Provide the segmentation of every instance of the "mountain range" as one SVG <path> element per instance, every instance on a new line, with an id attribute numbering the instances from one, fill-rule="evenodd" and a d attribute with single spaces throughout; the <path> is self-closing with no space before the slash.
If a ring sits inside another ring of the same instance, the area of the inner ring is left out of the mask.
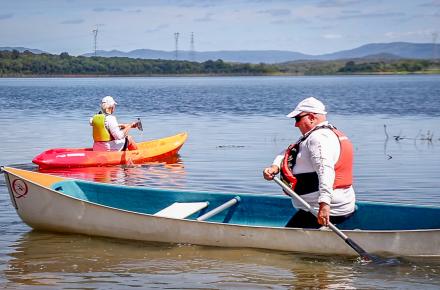
<path id="1" fill-rule="evenodd" d="M 123 57 L 147 59 L 182 60 L 196 61 L 200 62 L 204 61 L 221 59 L 227 62 L 256 63 L 278 63 L 303 60 L 319 60 L 323 61 L 328 60 L 354 59 L 361 58 L 373 58 L 377 59 L 381 58 L 392 59 L 404 58 L 417 59 L 430 59 L 437 58 L 440 52 L 439 45 L 432 43 L 420 43 L 395 42 L 391 43 L 374 43 L 363 45 L 353 49 L 318 55 L 310 55 L 292 51 L 272 50 L 257 50 L 213 51 L 189 51 L 179 50 L 176 55 L 176 51 L 168 51 L 145 49 L 138 49 L 127 52 L 116 50 L 107 51 L 101 50 L 96 50 L 96 56 L 107 57 Z M 16 49 L 20 51 L 29 50 L 34 53 L 44 53 L 43 51 L 34 49 L 7 47 L 0 47 L 0 50 L 9 50 Z M 82 54 L 88 57 L 94 56 L 94 53 Z"/>

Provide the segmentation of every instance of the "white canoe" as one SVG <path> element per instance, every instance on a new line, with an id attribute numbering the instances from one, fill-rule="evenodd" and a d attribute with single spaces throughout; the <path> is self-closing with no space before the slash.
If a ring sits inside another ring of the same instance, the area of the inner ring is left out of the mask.
<path id="1" fill-rule="evenodd" d="M 285 228 L 284 226 L 294 212 L 289 198 L 285 196 L 178 191 L 113 185 L 82 181 L 7 167 L 3 168 L 12 203 L 21 219 L 32 228 L 67 233 L 71 233 L 137 240 L 204 245 L 224 247 L 244 247 L 319 254 L 357 255 L 354 251 L 330 230 L 322 230 L 295 228 Z M 435 207 L 364 202 L 359 202 L 354 216 L 338 226 L 343 232 L 367 251 L 371 253 L 396 256 L 440 256 L 440 207 Z M 228 206 L 219 209 L 217 214 L 215 209 L 226 203 Z"/>

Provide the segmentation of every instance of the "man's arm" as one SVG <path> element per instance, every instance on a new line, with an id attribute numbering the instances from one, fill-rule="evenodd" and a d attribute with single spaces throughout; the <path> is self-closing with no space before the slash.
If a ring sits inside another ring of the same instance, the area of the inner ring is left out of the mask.
<path id="1" fill-rule="evenodd" d="M 115 140 L 120 140 L 126 137 L 126 131 L 129 131 L 127 130 L 121 130 L 117 121 L 116 117 L 112 116 L 106 116 L 106 120 L 105 120 L 107 128 Z"/>
<path id="2" fill-rule="evenodd" d="M 267 180 L 272 180 L 276 174 L 277 175 L 280 171 L 281 165 L 284 155 L 280 154 L 276 156 L 271 166 L 264 169 L 263 172 L 263 177 Z"/>

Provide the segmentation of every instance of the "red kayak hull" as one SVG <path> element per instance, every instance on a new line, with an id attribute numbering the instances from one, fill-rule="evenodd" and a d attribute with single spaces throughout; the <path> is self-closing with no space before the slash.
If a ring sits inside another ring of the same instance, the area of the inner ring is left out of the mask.
<path id="1" fill-rule="evenodd" d="M 187 133 L 181 133 L 176 135 L 160 139 L 137 143 L 139 149 L 127 151 L 93 151 L 92 148 L 60 148 L 50 149 L 41 153 L 31 161 L 38 165 L 40 169 L 53 168 L 78 167 L 101 166 L 132 164 L 138 164 L 166 159 L 176 155 L 187 139 Z"/>

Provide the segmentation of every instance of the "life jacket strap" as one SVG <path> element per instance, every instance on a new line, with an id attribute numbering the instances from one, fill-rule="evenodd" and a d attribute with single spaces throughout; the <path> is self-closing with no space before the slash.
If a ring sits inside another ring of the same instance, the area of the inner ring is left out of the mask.
<path id="1" fill-rule="evenodd" d="M 316 172 L 306 172 L 308 173 L 295 174 L 294 176 L 296 177 L 297 181 L 294 191 L 299 195 L 302 195 L 317 191 L 319 190 L 319 178 Z"/>

